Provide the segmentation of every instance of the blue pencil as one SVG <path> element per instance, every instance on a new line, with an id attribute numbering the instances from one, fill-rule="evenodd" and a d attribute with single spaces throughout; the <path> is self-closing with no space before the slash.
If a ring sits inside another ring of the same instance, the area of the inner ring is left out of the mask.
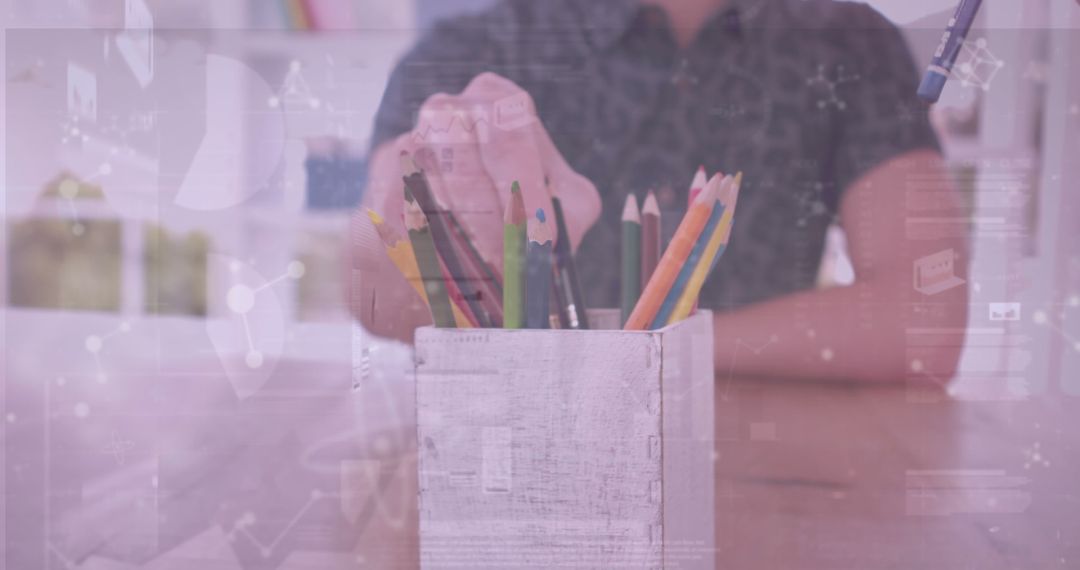
<path id="1" fill-rule="evenodd" d="M 542 208 L 536 210 L 536 218 L 528 223 L 528 242 L 526 250 L 525 316 L 525 328 L 534 329 L 550 329 L 550 313 L 549 302 L 552 273 L 552 233 L 544 211 Z"/>
<path id="2" fill-rule="evenodd" d="M 936 103 L 939 98 L 983 0 L 961 0 L 954 15 L 949 21 L 947 27 L 917 90 L 918 98 L 928 103 Z"/>
<path id="3" fill-rule="evenodd" d="M 719 223 L 725 207 L 717 200 L 713 207 L 705 226 L 693 247 L 686 261 L 682 266 L 673 284 L 653 320 L 650 329 L 658 329 L 666 325 L 706 247 L 710 237 Z M 725 184 L 730 183 L 730 177 L 720 178 L 714 175 L 708 184 Z"/>

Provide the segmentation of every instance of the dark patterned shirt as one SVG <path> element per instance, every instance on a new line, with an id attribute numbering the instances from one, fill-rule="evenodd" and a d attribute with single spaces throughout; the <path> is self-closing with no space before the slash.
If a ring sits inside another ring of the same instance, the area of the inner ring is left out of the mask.
<path id="1" fill-rule="evenodd" d="M 475 75 L 488 70 L 510 78 L 533 95 L 542 122 L 571 166 L 594 182 L 602 197 L 603 214 L 585 237 L 578 254 L 579 269 L 590 306 L 618 307 L 620 214 L 628 192 L 642 199 L 649 188 L 657 188 L 669 236 L 685 210 L 689 183 L 699 163 L 711 171 L 745 172 L 729 248 L 701 295 L 702 306 L 722 310 L 814 287 L 828 225 L 835 219 L 841 192 L 874 166 L 905 151 L 938 146 L 924 110 L 914 96 L 919 77 L 899 30 L 864 4 L 815 0 L 733 0 L 731 9 L 715 15 L 687 49 L 679 49 L 662 10 L 626 0 L 505 0 L 487 11 L 443 22 L 423 38 L 393 73 L 377 117 L 372 148 L 412 128 L 420 105 L 433 92 L 459 93 Z"/>

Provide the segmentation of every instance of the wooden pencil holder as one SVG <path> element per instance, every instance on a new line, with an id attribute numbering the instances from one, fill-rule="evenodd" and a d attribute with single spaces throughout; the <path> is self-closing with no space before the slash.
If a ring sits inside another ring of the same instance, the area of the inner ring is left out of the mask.
<path id="1" fill-rule="evenodd" d="M 714 568 L 714 419 L 713 334 L 711 313 L 702 310 L 683 321 L 656 331 L 617 331 L 619 311 L 589 311 L 594 330 L 419 329 L 416 340 L 420 552 L 422 568 L 467 567 L 481 562 L 488 568 Z"/>

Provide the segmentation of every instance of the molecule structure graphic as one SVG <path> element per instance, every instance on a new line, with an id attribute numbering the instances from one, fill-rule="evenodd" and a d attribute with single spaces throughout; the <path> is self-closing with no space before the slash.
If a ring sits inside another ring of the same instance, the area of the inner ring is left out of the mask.
<path id="1" fill-rule="evenodd" d="M 806 85 L 819 91 L 823 95 L 817 101 L 817 108 L 822 109 L 832 106 L 841 112 L 847 108 L 847 103 L 839 96 L 838 89 L 841 85 L 858 81 L 861 77 L 856 74 L 848 74 L 842 65 L 837 66 L 834 78 L 830 79 L 828 75 L 824 64 L 819 64 L 816 75 L 806 79 Z"/>

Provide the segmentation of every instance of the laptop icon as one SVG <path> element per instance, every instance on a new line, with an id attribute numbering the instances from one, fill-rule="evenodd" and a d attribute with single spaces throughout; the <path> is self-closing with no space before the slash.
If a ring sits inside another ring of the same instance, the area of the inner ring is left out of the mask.
<path id="1" fill-rule="evenodd" d="M 952 248 L 917 259 L 914 263 L 914 289 L 925 295 L 934 295 L 953 288 L 965 283 L 965 280 L 955 275 L 954 264 L 958 256 Z"/>

